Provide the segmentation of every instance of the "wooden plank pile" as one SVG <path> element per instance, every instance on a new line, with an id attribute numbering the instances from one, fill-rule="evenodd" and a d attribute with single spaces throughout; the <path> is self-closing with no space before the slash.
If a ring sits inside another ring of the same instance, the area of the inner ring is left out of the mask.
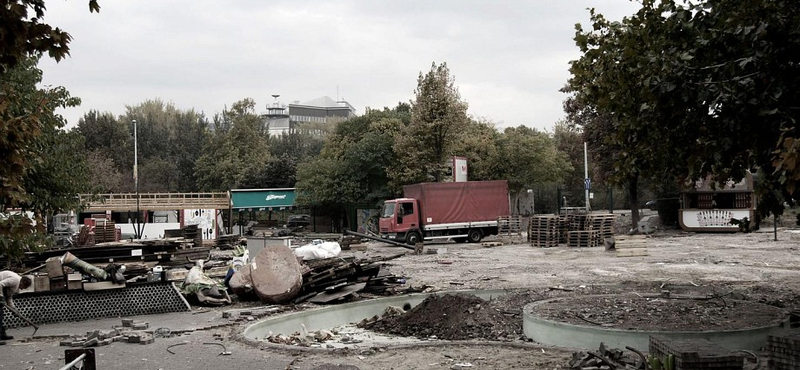
<path id="1" fill-rule="evenodd" d="M 569 231 L 567 237 L 567 247 L 595 247 L 599 246 L 602 241 L 599 230 L 578 230 L 576 231 Z"/>
<path id="2" fill-rule="evenodd" d="M 319 303 L 328 303 L 346 298 L 357 292 L 362 291 L 377 294 L 387 294 L 394 293 L 399 286 L 405 283 L 405 277 L 398 277 L 387 272 L 381 271 L 381 262 L 399 257 L 405 254 L 399 254 L 394 256 L 363 259 L 356 259 L 355 257 L 335 258 L 308 261 L 304 262 L 303 282 L 300 292 L 293 302 L 297 303 L 308 301 Z"/>
<path id="3" fill-rule="evenodd" d="M 625 354 L 621 349 L 613 348 L 609 348 L 603 343 L 601 343 L 598 351 L 573 352 L 572 358 L 569 362 L 569 369 L 576 370 L 616 370 L 639 369 L 643 370 L 647 368 L 646 360 L 644 355 L 630 347 L 626 347 L 627 349 L 635 352 L 630 355 Z"/>
<path id="4" fill-rule="evenodd" d="M 531 217 L 528 229 L 528 237 L 532 246 L 537 247 L 557 247 L 559 240 L 559 217 L 554 215 L 537 215 Z"/>
<path id="5" fill-rule="evenodd" d="M 622 257 L 647 256 L 649 253 L 647 248 L 648 244 L 648 238 L 644 235 L 622 235 L 615 238 L 611 246 L 607 245 L 607 250 L 612 250 L 616 251 L 616 257 Z"/>

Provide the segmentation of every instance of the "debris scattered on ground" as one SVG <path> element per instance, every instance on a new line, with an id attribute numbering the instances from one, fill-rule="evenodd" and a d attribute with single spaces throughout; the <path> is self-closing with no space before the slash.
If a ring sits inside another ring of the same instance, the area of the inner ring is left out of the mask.
<path id="1" fill-rule="evenodd" d="M 569 362 L 570 369 L 575 370 L 607 370 L 630 369 L 639 369 L 643 370 L 647 368 L 647 364 L 644 355 L 639 351 L 629 347 L 625 347 L 634 354 L 626 354 L 620 349 L 615 348 L 610 349 L 602 342 L 599 347 L 598 351 L 574 352 L 572 358 Z"/>
<path id="2" fill-rule="evenodd" d="M 122 325 L 108 330 L 96 330 L 89 332 L 81 336 L 73 336 L 60 342 L 60 346 L 79 347 L 92 347 L 108 345 L 114 342 L 119 342 L 141 344 L 150 344 L 154 342 L 157 333 L 160 336 L 165 336 L 164 328 L 159 328 L 159 330 L 149 331 L 149 324 L 145 322 L 138 322 L 131 319 L 122 319 Z M 173 335 L 171 332 L 166 335 Z"/>
<path id="3" fill-rule="evenodd" d="M 204 260 L 198 260 L 197 265 L 190 270 L 181 286 L 182 293 L 187 296 L 194 299 L 199 303 L 205 305 L 217 306 L 231 304 L 231 299 L 228 294 L 224 285 L 213 279 L 203 273 Z"/>

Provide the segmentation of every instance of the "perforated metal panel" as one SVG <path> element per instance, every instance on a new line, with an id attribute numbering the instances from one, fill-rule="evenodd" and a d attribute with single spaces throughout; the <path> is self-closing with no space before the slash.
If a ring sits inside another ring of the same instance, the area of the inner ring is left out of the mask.
<path id="1" fill-rule="evenodd" d="M 91 318 L 116 317 L 189 311 L 191 308 L 173 283 L 148 283 L 119 289 L 96 291 L 66 291 L 62 293 L 26 296 L 17 296 L 13 300 L 19 312 L 37 324 L 86 320 Z M 27 324 L 5 308 L 5 323 L 7 328 L 21 327 Z"/>

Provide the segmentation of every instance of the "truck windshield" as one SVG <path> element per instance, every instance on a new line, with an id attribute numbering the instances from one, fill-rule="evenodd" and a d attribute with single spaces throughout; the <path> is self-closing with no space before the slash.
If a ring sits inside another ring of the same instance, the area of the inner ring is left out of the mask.
<path id="1" fill-rule="evenodd" d="M 396 203 L 385 203 L 382 210 L 381 214 L 381 218 L 389 218 L 394 216 L 395 208 Z"/>

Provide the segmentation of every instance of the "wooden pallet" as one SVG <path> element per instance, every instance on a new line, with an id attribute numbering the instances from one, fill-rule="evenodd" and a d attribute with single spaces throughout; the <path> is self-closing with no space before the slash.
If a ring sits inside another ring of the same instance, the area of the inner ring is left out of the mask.
<path id="1" fill-rule="evenodd" d="M 614 236 L 615 214 L 592 214 L 587 216 L 586 223 L 586 230 L 599 230 L 602 238 L 608 238 Z"/>
<path id="2" fill-rule="evenodd" d="M 643 235 L 623 235 L 615 238 L 614 247 L 617 257 L 626 257 L 645 256 L 649 255 L 647 247 L 650 239 Z"/>
<path id="3" fill-rule="evenodd" d="M 569 231 L 567 237 L 567 247 L 596 247 L 600 245 L 601 240 L 600 236 L 600 232 L 596 230 L 578 230 L 574 231 Z"/>
<path id="4" fill-rule="evenodd" d="M 528 241 L 535 247 L 554 247 L 558 245 L 559 239 L 558 233 L 559 217 L 555 215 L 539 215 L 531 217 L 528 229 Z"/>

